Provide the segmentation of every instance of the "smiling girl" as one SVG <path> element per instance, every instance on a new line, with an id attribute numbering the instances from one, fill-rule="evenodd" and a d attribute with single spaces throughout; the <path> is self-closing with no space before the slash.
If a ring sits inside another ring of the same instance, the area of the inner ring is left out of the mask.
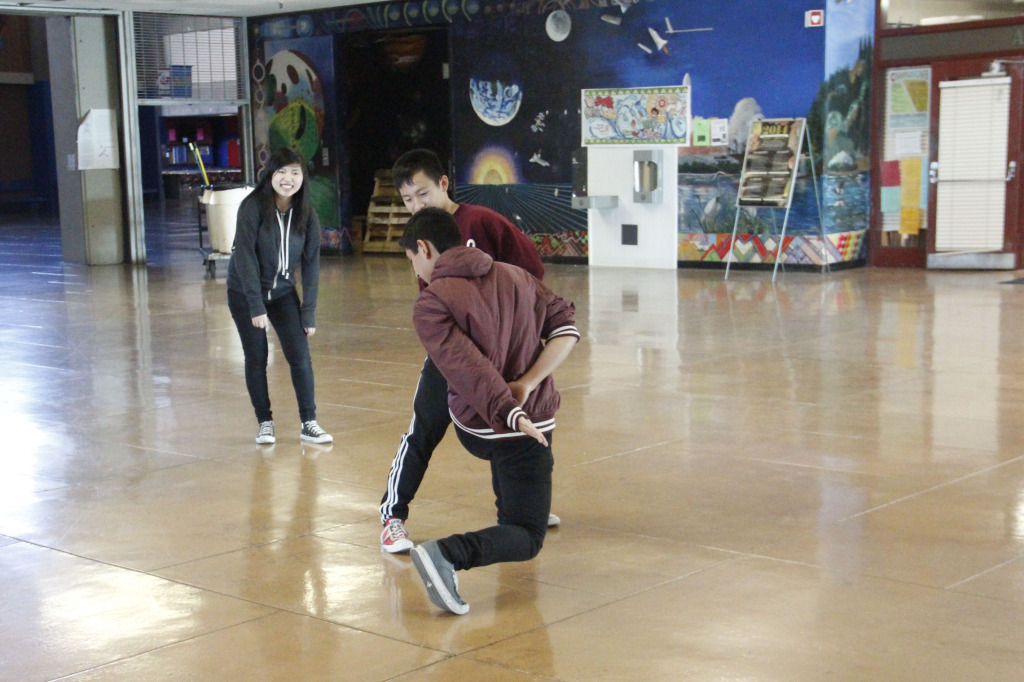
<path id="1" fill-rule="evenodd" d="M 227 278 L 229 308 L 241 339 L 245 361 L 246 384 L 259 426 L 256 443 L 269 444 L 276 442 L 267 379 L 268 348 L 267 335 L 268 322 L 274 328 L 289 366 L 300 413 L 302 441 L 327 444 L 334 439 L 317 424 L 313 372 L 308 340 L 314 334 L 319 272 L 320 222 L 315 210 L 309 203 L 304 159 L 291 149 L 283 148 L 271 156 L 255 189 L 239 207 L 235 237 Z M 299 269 L 302 275 L 302 300 L 296 288 L 296 273 Z"/>

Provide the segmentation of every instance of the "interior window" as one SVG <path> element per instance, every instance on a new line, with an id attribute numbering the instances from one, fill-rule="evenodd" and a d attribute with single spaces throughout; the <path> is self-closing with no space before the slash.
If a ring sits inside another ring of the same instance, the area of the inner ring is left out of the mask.
<path id="1" fill-rule="evenodd" d="M 1024 0 L 881 0 L 882 11 L 885 18 L 885 27 L 890 29 L 951 24 L 1024 16 Z"/>

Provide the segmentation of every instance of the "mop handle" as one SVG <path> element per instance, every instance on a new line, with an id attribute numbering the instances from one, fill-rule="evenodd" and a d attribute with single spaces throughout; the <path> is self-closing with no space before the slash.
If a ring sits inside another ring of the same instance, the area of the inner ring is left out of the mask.
<path id="1" fill-rule="evenodd" d="M 204 181 L 204 185 L 208 186 L 210 185 L 204 165 L 195 143 L 190 142 L 189 145 L 190 148 L 193 152 L 196 159 Z"/>

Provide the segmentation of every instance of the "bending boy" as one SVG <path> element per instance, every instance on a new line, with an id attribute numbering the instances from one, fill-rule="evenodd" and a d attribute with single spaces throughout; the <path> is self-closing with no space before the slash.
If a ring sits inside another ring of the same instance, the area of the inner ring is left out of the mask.
<path id="1" fill-rule="evenodd" d="M 414 306 L 413 320 L 419 338 L 448 384 L 448 409 L 460 440 L 470 453 L 489 462 L 497 510 L 497 526 L 429 541 L 412 548 L 411 555 L 434 605 L 460 615 L 470 608 L 459 596 L 455 571 L 507 561 L 527 561 L 539 553 L 546 533 L 550 508 L 553 461 L 550 440 L 560 399 L 550 375 L 569 354 L 579 338 L 572 304 L 562 299 L 523 269 L 495 261 L 479 249 L 462 246 L 462 236 L 452 216 L 443 209 L 423 208 L 410 218 L 401 242 L 419 279 L 427 283 Z"/>
<path id="2" fill-rule="evenodd" d="M 505 217 L 486 207 L 454 202 L 448 195 L 448 178 L 439 157 L 428 149 L 414 149 L 400 156 L 392 168 L 393 181 L 407 209 L 414 215 L 423 208 L 441 209 L 452 215 L 461 234 L 460 243 L 478 248 L 495 260 L 519 266 L 539 279 L 543 278 L 544 268 L 536 248 L 530 239 Z M 422 481 L 432 453 L 444 436 L 451 421 L 446 401 L 448 385 L 429 356 L 422 368 L 414 399 L 414 414 L 408 430 L 403 436 L 389 472 L 387 488 L 380 505 L 381 521 L 384 527 L 381 534 L 381 549 L 390 553 L 408 551 L 413 545 L 404 526 L 409 514 L 409 507 Z M 559 519 L 552 515 L 548 525 L 556 525 Z M 421 290 L 428 283 L 420 281 Z"/>

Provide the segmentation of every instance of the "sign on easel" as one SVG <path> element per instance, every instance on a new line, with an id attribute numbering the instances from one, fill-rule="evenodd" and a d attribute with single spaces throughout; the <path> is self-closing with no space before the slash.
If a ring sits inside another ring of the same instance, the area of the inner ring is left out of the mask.
<path id="1" fill-rule="evenodd" d="M 747 144 L 737 197 L 737 207 L 769 208 L 774 223 L 774 209 L 786 208 L 776 250 L 772 281 L 775 281 L 785 242 L 786 232 L 804 141 L 813 157 L 810 133 L 804 118 L 787 119 L 765 119 L 753 122 Z M 821 231 L 823 263 L 828 266 L 823 216 L 817 186 L 818 182 L 812 158 L 810 165 Z M 733 258 L 741 210 L 737 210 L 731 238 L 728 247 L 725 278 L 727 279 Z"/>
<path id="2" fill-rule="evenodd" d="M 792 119 L 767 119 L 752 122 L 741 173 L 738 201 L 740 206 L 762 206 L 781 207 L 789 205 L 795 183 L 804 134 L 804 118 Z"/>

